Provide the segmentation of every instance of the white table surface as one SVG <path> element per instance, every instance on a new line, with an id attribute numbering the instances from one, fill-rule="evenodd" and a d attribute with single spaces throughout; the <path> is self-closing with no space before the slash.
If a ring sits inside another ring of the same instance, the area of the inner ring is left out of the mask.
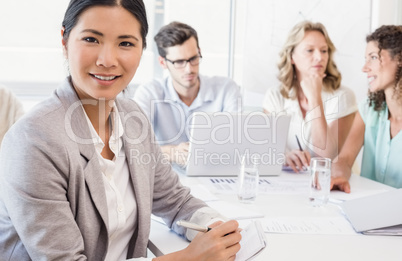
<path id="1" fill-rule="evenodd" d="M 358 234 L 354 235 L 323 235 L 301 234 L 281 234 L 265 233 L 267 241 L 267 247 L 255 260 L 308 260 L 312 261 L 319 260 L 333 261 L 360 260 L 384 260 L 389 261 L 402 260 L 402 236 L 371 236 Z M 333 204 L 329 204 L 324 207 L 312 207 L 309 203 L 307 196 L 297 195 L 259 195 L 256 201 L 252 204 L 245 204 L 238 202 L 236 195 L 217 194 L 218 198 L 235 204 L 239 204 L 244 208 L 261 212 L 267 217 L 335 217 L 341 214 L 339 207 Z M 152 219 L 149 249 L 157 256 L 173 252 L 185 248 L 189 242 L 176 234 L 164 225 Z M 352 174 L 351 181 L 352 194 L 340 196 L 352 199 L 357 196 L 357 192 L 363 195 L 379 193 L 393 188 Z M 307 174 L 282 173 L 278 178 L 297 178 L 304 179 L 309 178 Z M 191 185 L 199 183 L 198 179 L 181 176 L 182 184 Z M 338 197 L 340 192 L 331 192 L 331 197 Z"/>

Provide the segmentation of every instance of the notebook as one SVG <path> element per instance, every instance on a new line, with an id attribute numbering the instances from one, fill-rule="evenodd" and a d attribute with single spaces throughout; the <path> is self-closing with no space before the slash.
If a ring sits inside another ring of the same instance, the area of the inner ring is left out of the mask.
<path id="1" fill-rule="evenodd" d="M 402 210 L 399 203 L 402 202 L 402 189 L 392 189 L 390 191 L 378 194 L 346 201 L 341 204 L 342 209 L 350 222 L 356 231 L 366 234 L 389 235 L 402 235 Z"/>
<path id="2" fill-rule="evenodd" d="M 246 153 L 253 154 L 259 154 L 261 159 L 261 164 L 259 168 L 259 174 L 262 176 L 274 176 L 280 174 L 282 166 L 285 161 L 285 150 L 290 120 L 290 116 L 282 114 L 267 114 L 260 112 L 243 113 L 239 114 L 224 112 L 207 113 L 203 112 L 197 112 L 192 115 L 192 122 L 190 126 L 189 139 L 190 143 L 188 160 L 185 172 L 187 176 L 237 176 L 240 169 L 240 163 L 242 155 Z"/>
<path id="3" fill-rule="evenodd" d="M 256 220 L 252 222 L 240 232 L 242 236 L 242 238 L 240 242 L 241 248 L 237 254 L 235 260 L 238 261 L 245 261 L 254 259 L 258 255 L 264 250 L 267 245 L 266 238 L 262 227 L 260 221 Z"/>

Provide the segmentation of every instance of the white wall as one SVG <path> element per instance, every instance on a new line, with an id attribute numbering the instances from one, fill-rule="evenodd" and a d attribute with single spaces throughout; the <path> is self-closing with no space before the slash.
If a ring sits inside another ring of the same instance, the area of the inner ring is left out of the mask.
<path id="1" fill-rule="evenodd" d="M 372 30 L 374 30 L 382 25 L 393 24 L 397 24 L 402 25 L 402 0 L 372 0 Z"/>
<path id="2" fill-rule="evenodd" d="M 12 1 L 7 1 L 1 0 L 0 6 L 0 81 L 5 82 L 23 81 L 26 82 L 52 82 L 65 76 L 64 61 L 61 48 L 60 32 L 63 15 L 68 3 L 68 0 L 46 1 L 32 1 L 28 0 Z"/>

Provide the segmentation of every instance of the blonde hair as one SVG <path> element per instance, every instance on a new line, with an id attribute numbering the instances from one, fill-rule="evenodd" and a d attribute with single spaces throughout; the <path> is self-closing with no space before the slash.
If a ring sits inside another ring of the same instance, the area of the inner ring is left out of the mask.
<path id="1" fill-rule="evenodd" d="M 304 21 L 295 25 L 289 34 L 285 44 L 279 54 L 280 58 L 277 65 L 279 70 L 278 78 L 280 82 L 280 93 L 286 98 L 296 99 L 296 91 L 290 95 L 291 90 L 296 86 L 296 77 L 294 65 L 292 63 L 292 54 L 295 48 L 303 39 L 307 31 L 317 31 L 323 34 L 326 40 L 328 47 L 328 63 L 325 72 L 326 76 L 323 81 L 324 83 L 324 88 L 335 90 L 340 87 L 341 79 L 341 75 L 333 59 L 333 54 L 336 49 L 327 32 L 323 24 L 319 23 L 313 23 L 309 21 Z"/>

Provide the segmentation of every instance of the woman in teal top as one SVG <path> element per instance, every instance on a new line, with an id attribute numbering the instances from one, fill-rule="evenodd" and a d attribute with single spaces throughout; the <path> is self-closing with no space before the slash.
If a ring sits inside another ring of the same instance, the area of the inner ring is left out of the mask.
<path id="1" fill-rule="evenodd" d="M 362 146 L 364 145 L 361 175 L 397 188 L 402 188 L 402 169 L 399 164 L 402 158 L 402 109 L 402 26 L 391 25 L 380 27 L 366 38 L 367 44 L 365 56 L 366 60 L 363 70 L 367 75 L 369 86 L 369 95 L 368 100 L 361 103 L 350 132 L 340 153 L 332 168 L 332 186 L 349 193 L 350 186 L 348 181 L 351 175 L 351 168 Z"/>

